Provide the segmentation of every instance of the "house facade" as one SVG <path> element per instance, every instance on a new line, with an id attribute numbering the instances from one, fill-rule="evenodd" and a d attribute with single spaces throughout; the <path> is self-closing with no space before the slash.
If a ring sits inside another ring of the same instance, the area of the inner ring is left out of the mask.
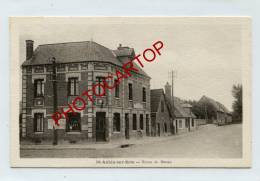
<path id="1" fill-rule="evenodd" d="M 164 136 L 174 134 L 174 130 L 173 119 L 171 111 L 168 106 L 166 98 L 163 89 L 152 89 L 151 92 L 150 97 L 151 95 L 151 122 L 152 128 L 151 135 L 154 136 Z"/>
<path id="2" fill-rule="evenodd" d="M 57 66 L 56 70 L 57 74 L 57 103 L 58 109 L 69 110 L 68 106 L 75 97 L 92 88 L 93 84 L 101 82 L 106 76 L 114 76 L 116 70 L 121 70 L 123 64 L 131 59 L 136 55 L 133 48 L 119 46 L 116 50 L 111 50 L 99 44 L 92 41 L 49 44 L 39 45 L 34 51 L 33 40 L 26 40 L 26 60 L 22 65 L 22 108 L 21 135 L 23 139 L 27 139 L 38 142 L 51 140 L 54 136 L 53 131 L 53 121 L 51 117 L 53 110 L 54 103 L 53 99 L 52 68 L 50 58 L 55 57 Z M 134 63 L 139 72 L 128 78 L 121 81 L 120 84 L 113 89 L 106 92 L 104 96 L 95 98 L 94 106 L 89 101 L 84 110 L 68 113 L 68 118 L 60 120 L 60 126 L 56 127 L 58 134 L 58 139 L 62 141 L 77 142 L 82 140 L 91 141 L 109 141 L 113 139 L 130 139 L 133 137 L 151 135 L 150 102 L 150 77 L 140 68 Z M 112 82 L 117 82 L 116 77 Z"/>

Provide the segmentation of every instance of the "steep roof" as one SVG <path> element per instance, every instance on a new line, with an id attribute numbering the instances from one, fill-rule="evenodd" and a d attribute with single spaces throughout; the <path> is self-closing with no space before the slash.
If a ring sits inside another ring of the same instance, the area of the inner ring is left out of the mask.
<path id="1" fill-rule="evenodd" d="M 189 117 L 196 118 L 196 117 L 192 112 L 188 112 L 184 109 L 183 105 L 186 106 L 188 106 L 188 104 L 183 104 L 183 103 L 178 97 L 174 97 L 174 109 L 171 102 L 168 98 L 167 101 L 167 103 L 171 110 L 173 110 L 170 112 L 174 112 L 174 116 L 178 118 L 183 117 Z M 190 105 L 189 106 L 190 108 Z"/>
<path id="2" fill-rule="evenodd" d="M 163 93 L 163 89 L 154 89 L 150 90 L 150 96 L 151 102 L 150 100 L 151 106 L 151 112 L 157 112 L 161 98 L 161 96 L 162 96 L 164 92 Z"/>
<path id="3" fill-rule="evenodd" d="M 215 101 L 215 100 L 204 95 L 199 101 L 200 102 L 206 102 L 211 104 L 214 108 L 215 110 L 216 108 L 216 111 L 222 112 L 230 114 L 230 112 L 224 105 L 217 101 Z"/>
<path id="4" fill-rule="evenodd" d="M 219 102 L 216 102 L 221 109 L 226 113 L 232 114 L 231 113 L 224 105 Z"/>
<path id="5" fill-rule="evenodd" d="M 23 65 L 31 65 L 50 64 L 49 59 L 51 57 L 55 57 L 58 63 L 69 63 L 73 62 L 94 61 L 109 62 L 114 64 L 117 65 L 121 66 L 122 64 L 116 57 L 112 52 L 111 50 L 95 42 L 89 41 L 84 41 L 82 42 L 69 42 L 65 43 L 47 44 L 39 45 L 34 52 L 32 59 L 28 60 L 23 63 Z"/>
<path id="6" fill-rule="evenodd" d="M 104 46 L 92 41 L 83 41 L 81 42 L 68 42 L 64 43 L 46 44 L 39 45 L 35 50 L 32 58 L 24 62 L 21 66 L 32 65 L 39 65 L 48 64 L 52 63 L 48 60 L 52 57 L 55 57 L 57 63 L 64 63 L 83 62 L 87 61 L 104 62 L 110 63 L 118 66 L 122 66 L 127 61 L 122 61 L 119 57 L 125 54 L 126 55 L 134 53 L 134 48 L 126 48 L 118 50 L 111 50 Z M 140 74 L 144 75 L 149 77 L 138 65 L 134 63 L 134 66 L 138 68 Z"/>
<path id="7" fill-rule="evenodd" d="M 177 117 L 190 117 L 190 116 L 184 109 L 181 105 L 182 104 L 181 102 L 178 98 L 174 97 L 174 115 Z"/>

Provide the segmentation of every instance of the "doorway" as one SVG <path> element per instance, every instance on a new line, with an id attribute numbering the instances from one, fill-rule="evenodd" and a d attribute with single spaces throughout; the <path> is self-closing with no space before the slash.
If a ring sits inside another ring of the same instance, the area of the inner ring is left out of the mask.
<path id="1" fill-rule="evenodd" d="M 130 139 L 129 130 L 129 115 L 127 112 L 125 115 L 125 137 L 126 139 Z"/>
<path id="2" fill-rule="evenodd" d="M 149 116 L 150 115 L 146 114 L 146 135 L 149 136 L 150 136 L 149 129 Z"/>
<path id="3" fill-rule="evenodd" d="M 105 132 L 106 124 L 105 126 L 106 113 L 104 112 L 96 112 L 96 141 L 105 141 Z"/>
<path id="4" fill-rule="evenodd" d="M 160 123 L 157 123 L 157 135 L 160 136 Z"/>
<path id="5" fill-rule="evenodd" d="M 178 120 L 175 120 L 176 133 L 177 135 L 178 131 Z"/>

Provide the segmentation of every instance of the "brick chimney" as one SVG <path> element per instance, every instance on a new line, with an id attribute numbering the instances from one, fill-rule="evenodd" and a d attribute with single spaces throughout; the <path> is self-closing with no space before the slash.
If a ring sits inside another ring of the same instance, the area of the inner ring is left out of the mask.
<path id="1" fill-rule="evenodd" d="M 33 54 L 33 49 L 34 51 L 33 47 L 34 41 L 30 40 L 26 40 L 26 60 L 28 60 L 32 58 Z"/>
<path id="2" fill-rule="evenodd" d="M 165 86 L 165 94 L 168 100 L 171 100 L 171 85 L 167 82 Z"/>

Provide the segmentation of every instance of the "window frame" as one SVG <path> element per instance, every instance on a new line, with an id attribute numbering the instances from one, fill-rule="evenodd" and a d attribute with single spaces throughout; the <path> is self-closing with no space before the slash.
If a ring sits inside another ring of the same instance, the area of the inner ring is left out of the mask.
<path id="1" fill-rule="evenodd" d="M 43 133 L 44 131 L 44 113 L 36 112 L 38 113 L 34 113 L 33 124 L 34 122 L 34 133 Z M 38 130 L 38 118 L 40 118 L 40 130 Z"/>
<path id="2" fill-rule="evenodd" d="M 95 84 L 103 84 L 103 82 L 105 79 L 105 77 L 101 76 L 96 76 L 95 82 L 97 83 Z M 101 95 L 101 86 L 97 86 L 98 89 L 97 94 L 100 95 Z M 105 92 L 103 96 L 107 95 L 106 94 L 106 92 Z"/>
<path id="3" fill-rule="evenodd" d="M 81 121 L 81 113 L 77 112 L 73 113 L 75 112 L 72 112 L 68 113 L 68 118 L 66 120 L 66 131 L 67 133 L 74 132 L 81 132 L 82 128 Z M 70 118 L 71 115 L 75 117 L 76 117 L 75 115 L 76 113 L 78 117 L 78 121 L 77 119 L 79 126 L 78 125 L 79 129 L 75 130 L 70 129 L 70 127 L 69 127 L 71 123 L 69 122 L 71 121 Z"/>
<path id="4" fill-rule="evenodd" d="M 145 102 L 146 102 L 146 87 L 143 87 L 142 90 L 142 101 Z"/>
<path id="5" fill-rule="evenodd" d="M 128 83 L 128 99 L 129 101 L 133 101 L 133 84 L 132 83 Z"/>
<path id="6" fill-rule="evenodd" d="M 44 97 L 44 79 L 34 79 L 34 97 L 36 98 L 40 97 Z M 38 82 L 40 82 L 40 94 L 38 94 Z"/>
<path id="7" fill-rule="evenodd" d="M 79 94 L 79 77 L 69 77 L 68 80 L 68 96 L 78 96 Z M 73 85 L 73 90 L 74 90 L 72 94 L 72 87 Z"/>
<path id="8" fill-rule="evenodd" d="M 118 79 L 114 79 L 115 89 L 115 98 L 120 98 L 120 88 Z"/>

